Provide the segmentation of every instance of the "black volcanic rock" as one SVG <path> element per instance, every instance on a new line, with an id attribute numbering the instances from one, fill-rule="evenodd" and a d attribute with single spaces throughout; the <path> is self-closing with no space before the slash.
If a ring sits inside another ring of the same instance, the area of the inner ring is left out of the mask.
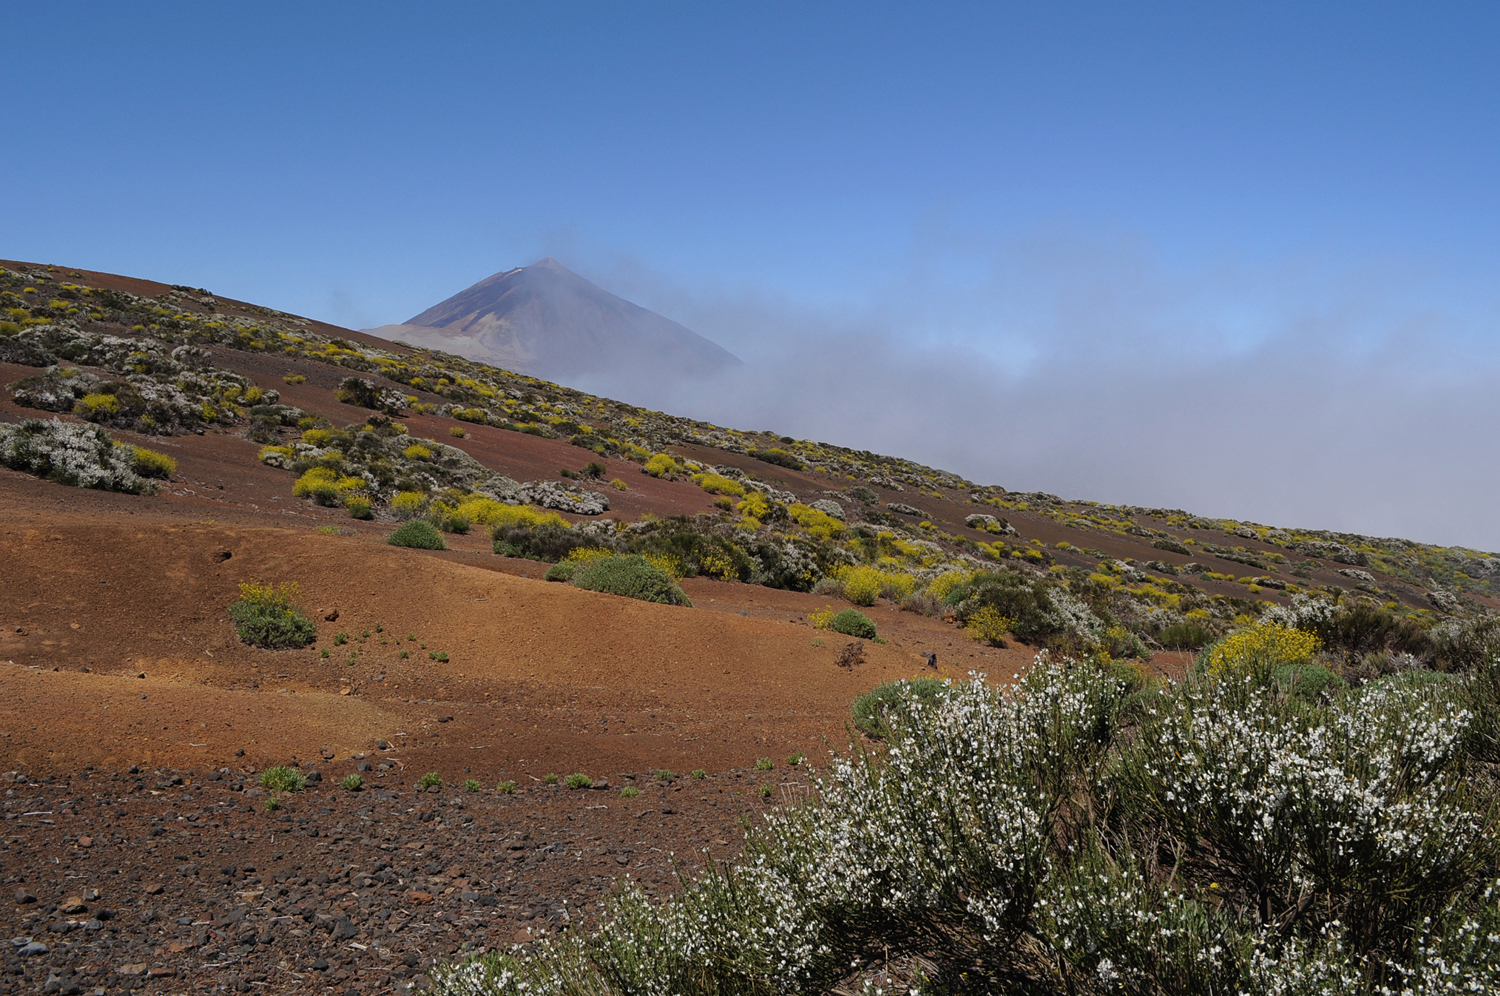
<path id="1" fill-rule="evenodd" d="M 652 370 L 671 377 L 708 375 L 741 364 L 738 359 L 718 345 L 671 320 L 633 304 L 594 285 L 549 257 L 531 266 L 494 274 L 401 324 L 369 330 L 375 334 L 552 380 L 566 380 L 585 375 Z"/>

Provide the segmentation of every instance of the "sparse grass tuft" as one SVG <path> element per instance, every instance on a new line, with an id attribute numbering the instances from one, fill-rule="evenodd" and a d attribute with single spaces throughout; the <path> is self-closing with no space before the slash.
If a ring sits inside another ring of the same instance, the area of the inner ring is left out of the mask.
<path id="1" fill-rule="evenodd" d="M 555 773 L 550 772 L 544 776 L 542 780 L 544 784 L 553 785 L 558 784 L 559 780 L 559 776 Z"/>
<path id="2" fill-rule="evenodd" d="M 515 780 L 502 780 L 496 784 L 495 791 L 500 794 L 515 794 L 517 787 Z"/>
<path id="3" fill-rule="evenodd" d="M 758 771 L 768 771 L 774 769 L 774 761 L 768 757 L 759 757 L 754 764 L 754 769 Z"/>

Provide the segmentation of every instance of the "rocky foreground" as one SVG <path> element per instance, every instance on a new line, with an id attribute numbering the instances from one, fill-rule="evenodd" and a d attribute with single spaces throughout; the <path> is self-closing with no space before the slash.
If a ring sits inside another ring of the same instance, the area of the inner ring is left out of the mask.
<path id="1" fill-rule="evenodd" d="M 721 857 L 739 849 L 743 822 L 769 804 L 807 791 L 799 772 L 731 771 L 699 778 L 625 774 L 577 790 L 533 781 L 509 795 L 451 785 L 418 790 L 410 772 L 368 770 L 363 790 L 351 793 L 336 784 L 351 768 L 371 766 L 358 758 L 308 770 L 314 780 L 302 792 L 281 794 L 273 811 L 251 770 L 81 772 L 71 778 L 0 774 L 0 868 L 4 881 L 0 991 L 61 993 L 186 992 L 190 991 L 404 993 L 423 986 L 432 963 L 529 941 L 543 933 L 588 925 L 619 876 L 628 875 L 652 891 L 675 886 L 674 854 L 689 869 L 701 863 L 705 846 Z"/>

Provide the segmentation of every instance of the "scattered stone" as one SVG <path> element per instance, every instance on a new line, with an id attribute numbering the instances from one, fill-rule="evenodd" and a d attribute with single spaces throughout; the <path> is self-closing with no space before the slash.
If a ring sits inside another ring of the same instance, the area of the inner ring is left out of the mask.
<path id="1" fill-rule="evenodd" d="M 327 621 L 332 622 L 337 620 L 340 614 L 338 609 L 336 607 L 322 617 Z"/>
<path id="2" fill-rule="evenodd" d="M 432 894 L 424 891 L 413 891 L 407 895 L 408 901 L 414 904 L 423 905 L 433 902 L 434 898 Z"/>
<path id="3" fill-rule="evenodd" d="M 15 902 L 19 905 L 25 905 L 37 902 L 37 896 L 27 889 L 23 887 L 15 890 Z"/>
<path id="4" fill-rule="evenodd" d="M 143 892 L 147 895 L 158 895 L 163 891 L 164 887 L 161 883 L 150 883 L 143 888 Z"/>
<path id="5" fill-rule="evenodd" d="M 85 835 L 79 837 L 77 841 L 78 846 L 85 849 L 93 847 L 93 837 Z"/>
<path id="6" fill-rule="evenodd" d="M 80 897 L 75 895 L 65 898 L 58 908 L 59 912 L 70 915 L 86 911 L 86 906 Z"/>

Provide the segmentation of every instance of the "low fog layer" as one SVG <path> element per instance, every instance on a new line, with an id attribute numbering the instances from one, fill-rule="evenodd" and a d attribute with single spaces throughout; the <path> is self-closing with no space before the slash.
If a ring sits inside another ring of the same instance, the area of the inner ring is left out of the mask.
<path id="1" fill-rule="evenodd" d="M 1457 301 L 1406 268 L 1376 264 L 1338 271 L 1310 259 L 1193 270 L 1161 265 L 1140 247 L 1037 239 L 966 259 L 967 283 L 944 282 L 951 265 L 913 266 L 906 281 L 860 306 L 808 306 L 742 288 L 703 291 L 622 261 L 582 270 L 608 289 L 681 322 L 746 359 L 741 369 L 698 381 L 587 378 L 575 387 L 738 428 L 763 429 L 914 458 L 984 483 L 1108 502 L 1170 507 L 1284 526 L 1327 528 L 1500 550 L 1495 498 L 1500 480 L 1500 395 L 1492 302 Z"/>

